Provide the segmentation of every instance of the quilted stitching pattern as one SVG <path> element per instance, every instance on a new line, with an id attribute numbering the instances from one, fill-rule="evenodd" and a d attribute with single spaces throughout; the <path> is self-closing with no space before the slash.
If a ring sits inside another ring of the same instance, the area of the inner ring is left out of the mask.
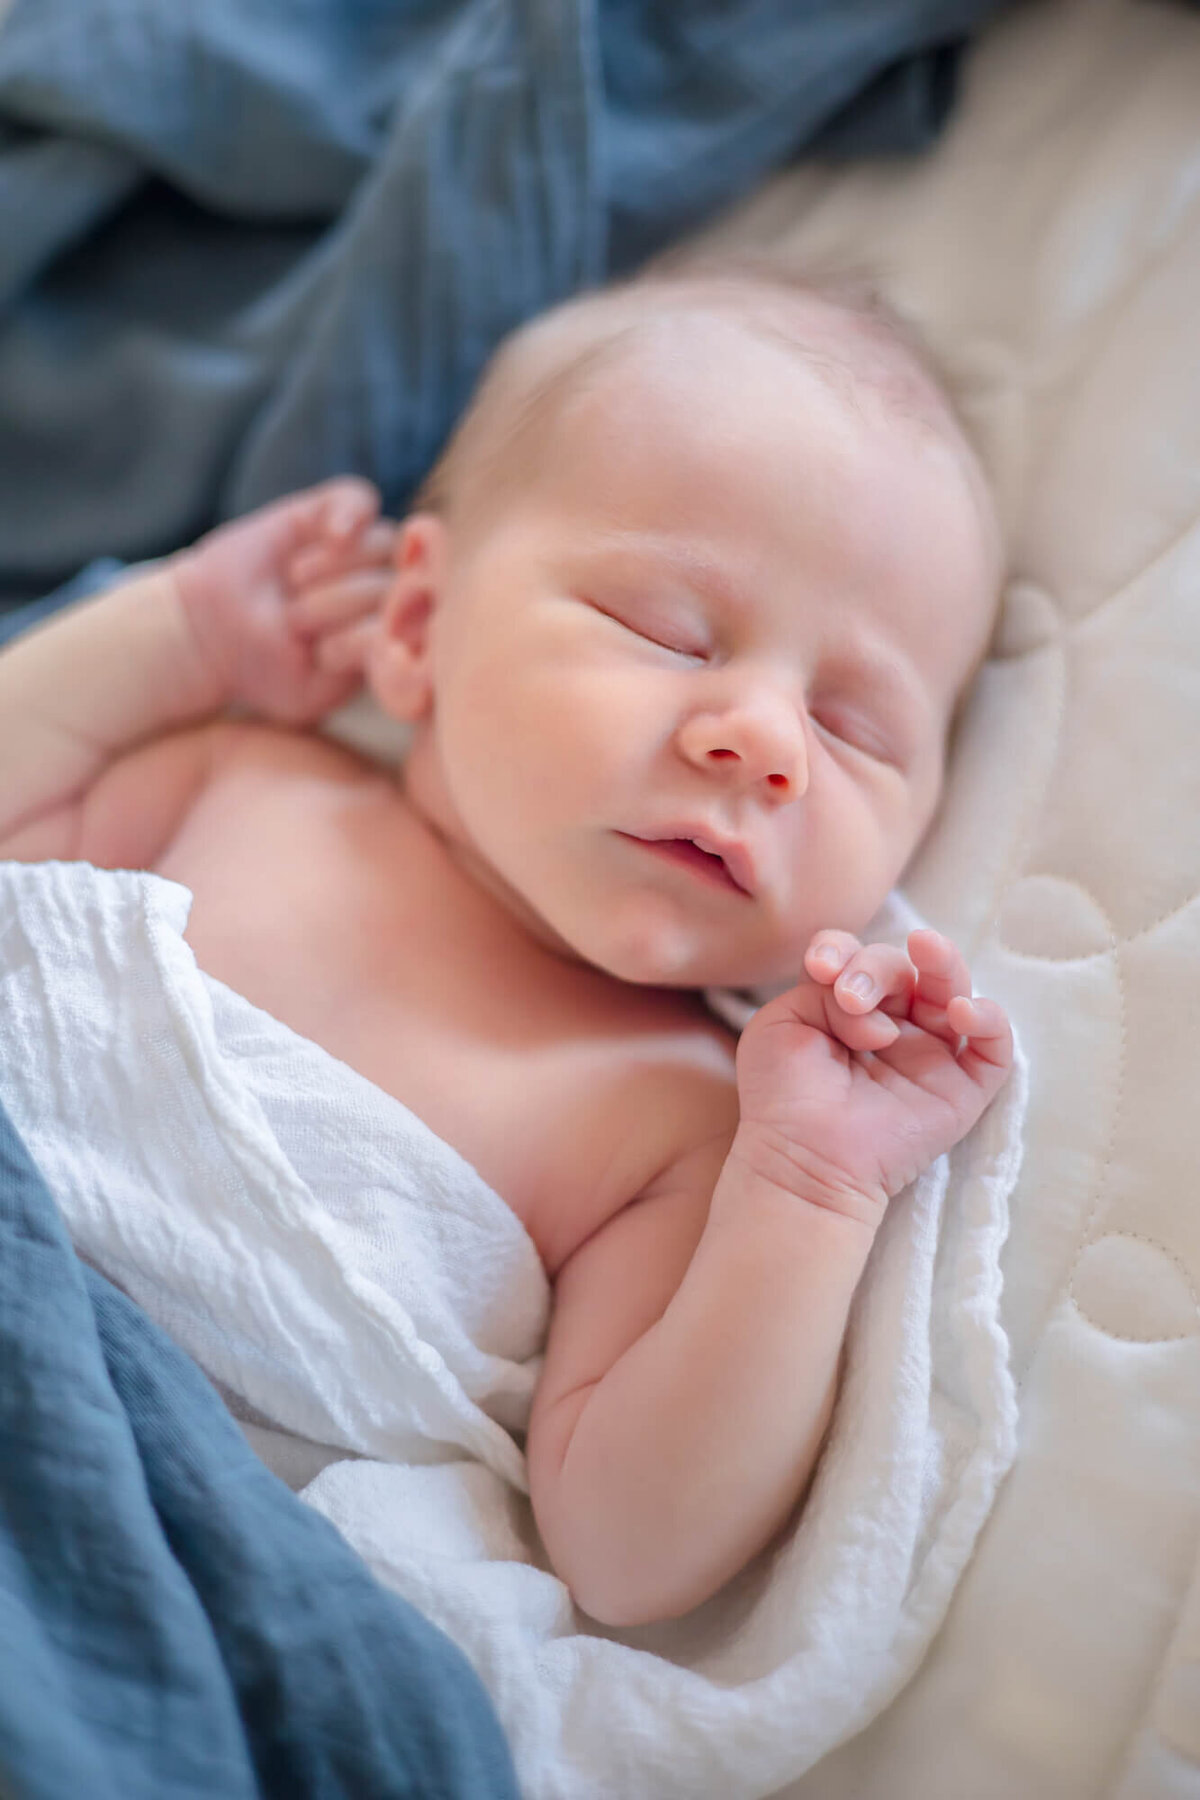
<path id="1" fill-rule="evenodd" d="M 1061 0 L 1015 8 L 978 48 L 953 130 L 923 162 L 789 173 L 705 242 L 777 247 L 790 261 L 877 266 L 892 297 L 921 323 L 949 369 L 996 486 L 1014 568 L 993 652 L 967 715 L 941 819 L 906 883 L 916 905 L 970 948 L 979 986 L 1009 1003 L 1030 1057 L 1034 1094 L 1028 1148 L 1005 1259 L 1006 1316 L 1022 1393 L 1022 1449 L 941 1635 L 920 1675 L 881 1720 L 797 1785 L 792 1800 L 1141 1800 L 1200 1794 L 1200 1113 L 1200 321 L 1200 14 L 1134 0 Z"/>

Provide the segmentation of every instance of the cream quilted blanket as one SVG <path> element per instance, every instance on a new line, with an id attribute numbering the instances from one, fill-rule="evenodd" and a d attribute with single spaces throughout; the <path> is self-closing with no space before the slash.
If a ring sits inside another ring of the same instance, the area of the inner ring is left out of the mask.
<path id="1" fill-rule="evenodd" d="M 915 904 L 969 947 L 980 987 L 1010 1004 L 1031 1064 L 1032 1100 L 1025 1159 L 1013 1205 L 1002 1308 L 1020 1391 L 1020 1451 L 940 1633 L 916 1678 L 880 1718 L 787 1791 L 793 1800 L 1193 1800 L 1200 1795 L 1200 537 L 1200 10 L 1146 0 L 1060 0 L 1016 6 L 978 46 L 951 132 L 922 163 L 787 174 L 715 234 L 718 242 L 774 246 L 788 258 L 875 264 L 951 366 L 1001 498 L 1014 575 L 995 649 L 966 722 L 959 765 L 940 825 L 906 885 Z"/>

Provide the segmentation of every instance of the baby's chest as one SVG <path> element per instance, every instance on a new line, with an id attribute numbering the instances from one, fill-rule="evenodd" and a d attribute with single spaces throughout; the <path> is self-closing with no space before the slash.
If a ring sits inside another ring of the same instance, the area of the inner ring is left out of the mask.
<path id="1" fill-rule="evenodd" d="M 636 1193 L 672 1152 L 675 1121 L 653 1098 L 655 1066 L 683 1054 L 697 1027 L 685 1004 L 635 991 L 547 955 L 457 884 L 421 837 L 361 796 L 275 780 L 214 786 L 159 863 L 159 872 L 188 886 L 195 897 L 186 935 L 200 967 L 403 1102 L 468 1161 L 523 1220 L 552 1275 L 577 1244 Z"/>

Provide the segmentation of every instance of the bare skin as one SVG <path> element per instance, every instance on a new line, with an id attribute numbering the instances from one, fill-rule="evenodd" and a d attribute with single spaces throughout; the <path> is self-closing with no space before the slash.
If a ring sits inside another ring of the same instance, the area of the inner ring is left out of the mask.
<path id="1" fill-rule="evenodd" d="M 806 1491 L 830 1415 L 848 1306 L 889 1199 L 969 1129 L 1008 1073 L 1012 1042 L 1000 1007 L 974 998 L 962 956 L 936 932 L 915 933 L 905 953 L 855 937 L 901 871 L 937 806 L 947 719 L 986 636 L 994 572 L 972 489 L 937 445 L 889 434 L 764 348 L 728 343 L 610 385 L 506 517 L 470 543 L 437 517 L 388 525 L 366 483 L 335 482 L 226 527 L 160 570 L 29 635 L 0 658 L 0 855 L 153 869 L 193 890 L 188 937 L 201 967 L 397 1096 L 469 1159 L 525 1223 L 555 1284 L 554 1320 L 527 1442 L 534 1507 L 551 1559 L 587 1612 L 618 1626 L 674 1615 L 700 1603 L 773 1536 Z M 403 781 L 309 730 L 365 676 L 381 704 L 416 728 Z M 788 975 L 803 966 L 801 982 L 761 1011 L 738 1043 L 702 1009 L 698 988 Z"/>
<path id="2" fill-rule="evenodd" d="M 248 726 L 219 728 L 214 774 L 152 866 L 196 895 L 186 934 L 201 967 L 404 1102 L 467 1158 L 524 1222 L 552 1279 L 577 1246 L 677 1155 L 694 1133 L 701 1094 L 729 1109 L 735 1093 L 734 1039 L 689 993 L 623 984 L 542 946 L 466 876 L 390 776 L 326 740 Z"/>

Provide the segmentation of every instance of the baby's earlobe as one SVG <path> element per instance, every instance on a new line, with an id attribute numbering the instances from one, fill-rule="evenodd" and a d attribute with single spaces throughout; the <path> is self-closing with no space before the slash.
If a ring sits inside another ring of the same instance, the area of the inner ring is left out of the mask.
<path id="1" fill-rule="evenodd" d="M 428 715 L 432 702 L 430 624 L 441 595 L 445 564 L 445 527 L 443 521 L 434 514 L 414 514 L 403 522 L 397 536 L 394 580 L 384 605 L 366 671 L 367 684 L 380 706 L 392 716 L 412 723 Z"/>
<path id="2" fill-rule="evenodd" d="M 400 573 L 380 614 L 365 667 L 365 680 L 377 703 L 393 717 L 413 723 L 427 713 L 431 697 L 429 623 L 433 609 L 433 597 L 427 586 Z"/>

